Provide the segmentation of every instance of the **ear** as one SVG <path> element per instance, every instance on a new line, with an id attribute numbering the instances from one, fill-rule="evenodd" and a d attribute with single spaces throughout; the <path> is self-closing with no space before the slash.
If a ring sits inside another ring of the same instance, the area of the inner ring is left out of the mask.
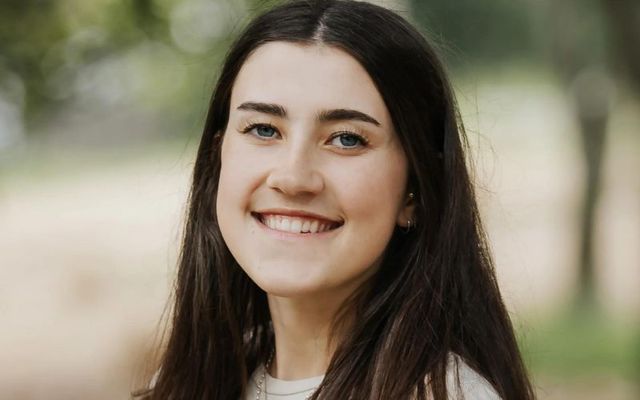
<path id="1" fill-rule="evenodd" d="M 414 192 L 410 192 L 405 196 L 403 204 L 399 211 L 396 223 L 399 226 L 403 228 L 407 228 L 409 224 L 409 221 L 411 221 L 411 226 L 415 226 L 416 224 L 414 213 L 416 201 Z"/>

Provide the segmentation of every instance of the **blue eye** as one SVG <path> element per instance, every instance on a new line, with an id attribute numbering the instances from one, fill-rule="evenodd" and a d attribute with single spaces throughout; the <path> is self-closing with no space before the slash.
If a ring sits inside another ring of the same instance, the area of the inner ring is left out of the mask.
<path id="1" fill-rule="evenodd" d="M 344 132 L 346 133 L 340 133 L 336 135 L 332 138 L 331 143 L 332 144 L 341 148 L 347 149 L 351 149 L 355 148 L 359 146 L 364 146 L 368 143 L 362 136 L 352 133 Z"/>
<path id="2" fill-rule="evenodd" d="M 256 134 L 261 137 L 269 138 L 273 137 L 276 133 L 276 130 L 272 127 L 267 125 L 260 125 L 256 127 L 255 126 Z"/>
<path id="3" fill-rule="evenodd" d="M 254 136 L 260 139 L 270 139 L 275 137 L 279 134 L 276 128 L 268 124 L 254 123 L 256 124 L 251 124 L 245 128 L 240 131 L 243 133 L 250 133 Z"/>

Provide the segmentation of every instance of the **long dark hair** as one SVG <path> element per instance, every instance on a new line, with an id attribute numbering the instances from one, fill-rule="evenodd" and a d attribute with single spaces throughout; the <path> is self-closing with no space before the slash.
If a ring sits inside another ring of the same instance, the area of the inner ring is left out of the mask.
<path id="1" fill-rule="evenodd" d="M 351 54 L 369 74 L 385 102 L 409 163 L 409 187 L 416 195 L 415 219 L 418 226 L 408 233 L 397 230 L 390 240 L 381 267 L 366 288 L 352 297 L 347 307 L 356 318 L 340 341 L 314 399 L 426 399 L 430 392 L 435 400 L 447 399 L 446 377 L 448 356 L 454 352 L 488 381 L 503 399 L 530 399 L 534 397 L 515 339 L 513 329 L 500 295 L 465 160 L 466 143 L 452 90 L 442 65 L 431 46 L 417 30 L 395 13 L 369 3 L 339 0 L 289 1 L 255 18 L 235 42 L 227 56 L 213 95 L 194 169 L 186 225 L 177 278 L 170 331 L 154 387 L 142 395 L 151 399 L 240 399 L 252 371 L 265 360 L 274 343 L 265 292 L 249 279 L 230 253 L 220 233 L 215 208 L 220 170 L 220 147 L 228 119 L 232 87 L 242 64 L 257 47 L 269 42 L 278 41 L 335 46 Z"/>

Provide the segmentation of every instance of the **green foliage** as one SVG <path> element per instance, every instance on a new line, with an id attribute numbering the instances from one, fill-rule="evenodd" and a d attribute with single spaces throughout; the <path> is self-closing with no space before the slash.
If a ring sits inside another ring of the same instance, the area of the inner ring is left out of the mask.
<path id="1" fill-rule="evenodd" d="M 78 0 L 43 1 L 39 0 L 3 0 L 0 4 L 0 84 L 4 75 L 13 74 L 20 77 L 25 87 L 24 109 L 27 119 L 48 108 L 54 107 L 67 97 L 57 91 L 57 86 L 51 83 L 61 74 L 72 75 L 81 67 L 96 60 L 121 52 L 151 37 L 163 40 L 167 39 L 166 17 L 157 14 L 152 0 L 130 0 L 124 1 L 94 0 L 90 2 Z"/>
<path id="2" fill-rule="evenodd" d="M 434 40 L 453 50 L 453 54 L 449 54 L 450 61 L 454 63 L 461 62 L 455 57 L 455 53 L 461 53 L 466 58 L 475 62 L 496 63 L 529 55 L 536 48 L 532 32 L 532 8 L 529 2 L 524 1 L 500 0 L 483 1 L 471 0 L 458 0 L 454 1 L 442 0 L 412 0 L 411 4 L 415 20 L 428 31 Z"/>
<path id="3" fill-rule="evenodd" d="M 51 1 L 23 0 L 5 0 L 0 3 L 0 78 L 5 74 L 10 72 L 21 77 L 25 85 L 25 89 L 27 93 L 26 104 L 27 109 L 37 108 L 48 100 L 45 92 L 46 80 L 50 67 L 47 63 L 49 55 L 56 43 L 67 37 L 69 31 L 63 22 L 56 2 Z"/>

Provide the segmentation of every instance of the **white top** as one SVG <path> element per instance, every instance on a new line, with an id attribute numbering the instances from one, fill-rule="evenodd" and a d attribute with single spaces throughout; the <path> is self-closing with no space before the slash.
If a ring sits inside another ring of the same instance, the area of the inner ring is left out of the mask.
<path id="1" fill-rule="evenodd" d="M 459 356 L 450 355 L 447 370 L 447 388 L 450 399 L 481 400 L 501 400 L 489 382 L 467 365 Z M 266 373 L 266 391 L 269 400 L 305 400 L 323 380 L 324 375 L 293 381 L 287 381 L 274 378 Z M 261 364 L 250 377 L 248 389 L 242 400 L 256 400 L 257 383 L 262 376 L 265 367 Z M 460 386 L 457 381 L 455 371 L 457 363 L 457 368 Z M 260 399 L 265 399 L 264 392 Z M 263 391 L 265 386 L 263 382 Z"/>

